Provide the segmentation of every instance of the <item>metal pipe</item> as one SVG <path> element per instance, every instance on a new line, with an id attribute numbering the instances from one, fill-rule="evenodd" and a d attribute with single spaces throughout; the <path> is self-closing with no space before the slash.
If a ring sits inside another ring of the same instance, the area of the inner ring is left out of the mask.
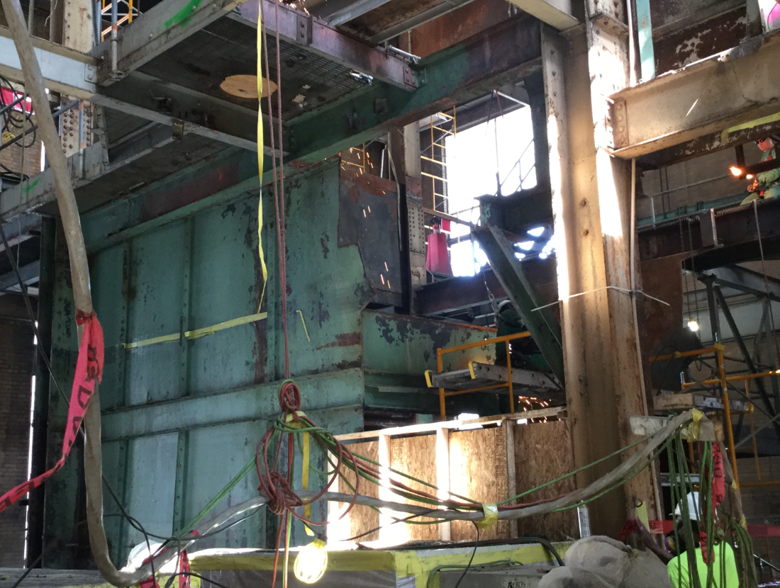
<path id="1" fill-rule="evenodd" d="M 116 74 L 118 70 L 118 26 L 117 22 L 118 12 L 118 0 L 112 0 L 111 17 L 111 70 L 113 74 Z"/>
<path id="2" fill-rule="evenodd" d="M 734 480 L 738 489 L 739 485 L 735 448 L 732 425 L 730 405 L 729 397 L 727 387 L 725 368 L 725 361 L 723 355 L 722 345 L 717 351 L 718 371 L 719 371 L 724 409 L 725 425 L 729 446 L 730 459 L 732 466 Z"/>
<path id="3" fill-rule="evenodd" d="M 404 51 L 392 45 L 388 45 L 386 48 L 386 52 L 390 53 L 394 53 L 407 58 L 414 63 L 420 62 L 421 58 L 409 52 Z"/>
<path id="4" fill-rule="evenodd" d="M 505 98 L 518 104 L 522 106 L 529 106 L 529 105 L 512 96 L 505 94 L 497 90 L 493 90 L 497 95 Z"/>

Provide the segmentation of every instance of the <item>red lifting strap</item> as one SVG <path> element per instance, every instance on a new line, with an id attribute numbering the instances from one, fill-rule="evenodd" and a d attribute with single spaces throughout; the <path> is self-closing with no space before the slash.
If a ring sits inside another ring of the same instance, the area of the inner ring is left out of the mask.
<path id="1" fill-rule="evenodd" d="M 102 328 L 94 312 L 89 314 L 77 310 L 76 317 L 77 324 L 85 326 L 80 345 L 69 406 L 67 425 L 65 429 L 61 456 L 53 468 L 34 478 L 23 483 L 0 496 L 0 513 L 25 496 L 32 490 L 38 487 L 47 479 L 63 467 L 72 447 L 96 385 L 101 380 L 104 361 L 104 345 Z"/>

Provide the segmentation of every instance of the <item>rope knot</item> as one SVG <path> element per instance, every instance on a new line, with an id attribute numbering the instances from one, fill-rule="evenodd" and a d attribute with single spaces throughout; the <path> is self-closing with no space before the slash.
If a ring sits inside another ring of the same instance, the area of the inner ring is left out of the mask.
<path id="1" fill-rule="evenodd" d="M 275 514 L 280 515 L 290 509 L 297 507 L 302 506 L 302 501 L 295 493 L 292 489 L 287 479 L 280 473 L 276 471 L 272 471 L 265 480 L 261 480 L 261 484 L 258 490 L 264 490 L 269 499 L 268 508 Z"/>
<path id="2" fill-rule="evenodd" d="M 280 405 L 283 412 L 294 414 L 300 411 L 301 403 L 301 396 L 300 391 L 296 384 L 291 380 L 286 380 L 280 387 L 279 395 Z"/>
<path id="3" fill-rule="evenodd" d="M 96 317 L 96 313 L 93 311 L 89 313 L 76 309 L 76 321 L 77 325 L 84 325 L 93 318 Z"/>

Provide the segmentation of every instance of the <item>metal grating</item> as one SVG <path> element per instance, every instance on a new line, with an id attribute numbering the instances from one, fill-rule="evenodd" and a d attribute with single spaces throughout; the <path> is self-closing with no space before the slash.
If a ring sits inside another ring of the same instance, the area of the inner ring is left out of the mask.
<path id="1" fill-rule="evenodd" d="M 127 114 L 119 110 L 104 108 L 103 111 L 105 115 L 106 127 L 109 143 L 110 144 L 138 129 L 149 124 L 148 120 Z"/>
<path id="2" fill-rule="evenodd" d="M 232 97 L 221 91 L 219 85 L 228 76 L 242 74 L 253 74 L 256 70 L 256 30 L 251 23 L 244 23 L 232 18 L 224 17 L 186 39 L 141 68 L 145 73 L 206 94 L 252 108 L 256 107 L 256 102 Z M 281 41 L 282 104 L 283 119 L 288 120 L 333 101 L 365 85 L 350 75 L 350 69 L 313 53 L 293 43 Z M 268 41 L 272 80 L 276 77 L 276 55 L 275 38 L 269 34 Z M 295 102 L 297 96 L 303 96 L 303 101 Z M 263 101 L 263 112 L 267 111 L 266 101 Z"/>

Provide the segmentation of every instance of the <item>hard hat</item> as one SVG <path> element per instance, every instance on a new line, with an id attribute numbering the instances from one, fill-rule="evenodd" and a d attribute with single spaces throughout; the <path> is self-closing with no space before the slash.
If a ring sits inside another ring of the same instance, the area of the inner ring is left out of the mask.
<path id="1" fill-rule="evenodd" d="M 687 499 L 689 516 L 691 520 L 698 521 L 700 500 L 698 490 L 687 494 Z M 683 514 L 681 504 L 678 504 L 673 514 L 682 518 Z"/>
<path id="2" fill-rule="evenodd" d="M 502 301 L 497 305 L 498 312 L 499 311 L 508 306 L 512 306 L 513 305 L 511 301 L 512 300 L 507 299 Z"/>

